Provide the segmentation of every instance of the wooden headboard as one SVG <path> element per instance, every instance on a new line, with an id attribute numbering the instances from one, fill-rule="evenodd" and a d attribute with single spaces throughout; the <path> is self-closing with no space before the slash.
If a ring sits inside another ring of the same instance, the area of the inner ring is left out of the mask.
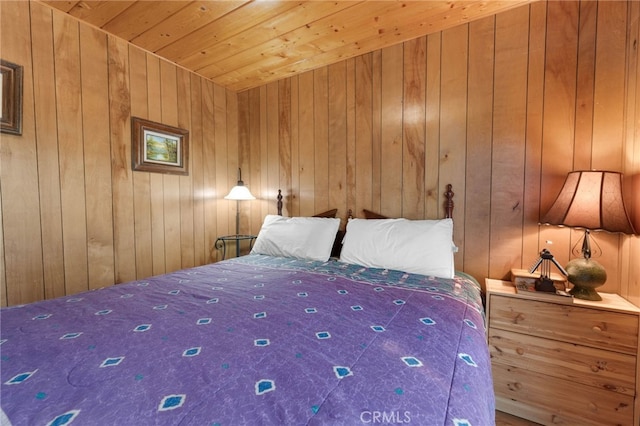
<path id="1" fill-rule="evenodd" d="M 278 189 L 277 202 L 277 214 L 281 216 L 282 216 L 283 202 L 282 200 L 283 198 L 282 194 L 280 189 Z"/>
<path id="2" fill-rule="evenodd" d="M 455 194 L 452 190 L 452 186 L 451 184 L 447 184 L 445 194 L 444 192 L 445 200 L 445 218 L 453 218 L 453 213 L 454 205 L 453 198 Z"/>
<path id="3" fill-rule="evenodd" d="M 446 187 L 446 191 L 444 193 L 445 200 L 444 204 L 445 212 L 445 218 L 453 218 L 453 213 L 454 205 L 453 198 L 455 194 L 452 190 L 452 185 L 447 183 Z M 277 214 L 281 216 L 283 207 L 283 198 L 282 194 L 281 189 L 278 189 L 277 202 Z M 386 218 L 385 216 L 371 212 L 366 210 L 371 216 L 375 216 L 378 218 Z M 352 217 L 352 211 L 350 208 L 348 212 L 348 217 Z"/>

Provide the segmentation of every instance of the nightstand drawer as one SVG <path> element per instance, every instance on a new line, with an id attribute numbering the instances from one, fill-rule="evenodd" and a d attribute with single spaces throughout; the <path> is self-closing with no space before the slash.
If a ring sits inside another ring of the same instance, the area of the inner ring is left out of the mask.
<path id="1" fill-rule="evenodd" d="M 523 333 L 540 337 L 628 353 L 635 356 L 637 352 L 638 336 L 638 316 L 619 312 L 603 311 L 571 304 L 561 304 L 517 298 L 492 294 L 490 304 L 489 327 Z"/>
<path id="2" fill-rule="evenodd" d="M 492 328 L 489 333 L 489 341 L 492 363 L 500 363 L 518 368 L 529 369 L 534 365 L 536 373 L 546 375 L 592 386 L 605 390 L 623 393 L 633 397 L 635 393 L 636 357 L 631 355 L 618 352 L 610 351 L 548 339 L 525 335 Z"/>
<path id="3" fill-rule="evenodd" d="M 520 369 L 499 364 L 492 364 L 497 409 L 521 416 L 543 424 L 590 425 L 633 425 L 633 408 L 634 400 L 632 396 L 586 386 Z"/>

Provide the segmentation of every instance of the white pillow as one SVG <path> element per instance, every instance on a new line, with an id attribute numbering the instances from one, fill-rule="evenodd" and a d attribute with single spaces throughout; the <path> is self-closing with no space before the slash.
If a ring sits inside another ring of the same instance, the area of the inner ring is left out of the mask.
<path id="1" fill-rule="evenodd" d="M 454 278 L 454 260 L 453 255 L 456 247 L 453 242 L 453 219 L 431 220 L 384 219 L 350 219 L 347 224 L 346 233 L 339 261 L 352 264 L 357 264 L 369 267 L 391 269 L 444 278 Z"/>
<path id="2" fill-rule="evenodd" d="M 306 217 L 284 217 L 276 215 L 267 215 L 264 221 L 251 253 L 263 254 L 274 256 L 325 261 L 329 259 L 334 241 L 340 224 L 340 219 L 336 218 Z"/>

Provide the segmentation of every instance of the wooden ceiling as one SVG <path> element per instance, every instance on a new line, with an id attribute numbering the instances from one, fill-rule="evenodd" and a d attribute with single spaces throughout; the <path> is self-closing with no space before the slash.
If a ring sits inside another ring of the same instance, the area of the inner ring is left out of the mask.
<path id="1" fill-rule="evenodd" d="M 229 89 L 241 91 L 435 32 L 519 6 L 535 0 L 399 1 L 326 1 L 322 0 L 278 1 L 261 0 L 251 1 L 151 1 L 147 0 L 115 1 L 80 1 L 40 0 L 51 6 L 207 78 Z"/>

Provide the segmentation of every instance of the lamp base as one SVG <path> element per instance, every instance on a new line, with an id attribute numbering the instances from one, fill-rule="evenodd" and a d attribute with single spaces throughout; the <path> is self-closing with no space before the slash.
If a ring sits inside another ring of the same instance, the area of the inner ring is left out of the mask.
<path id="1" fill-rule="evenodd" d="M 570 261 L 565 268 L 568 274 L 568 280 L 574 287 L 568 292 L 576 298 L 586 300 L 599 301 L 603 298 L 596 292 L 595 288 L 602 286 L 606 281 L 607 277 L 606 272 L 603 266 L 594 260 L 586 258 L 577 258 Z"/>

